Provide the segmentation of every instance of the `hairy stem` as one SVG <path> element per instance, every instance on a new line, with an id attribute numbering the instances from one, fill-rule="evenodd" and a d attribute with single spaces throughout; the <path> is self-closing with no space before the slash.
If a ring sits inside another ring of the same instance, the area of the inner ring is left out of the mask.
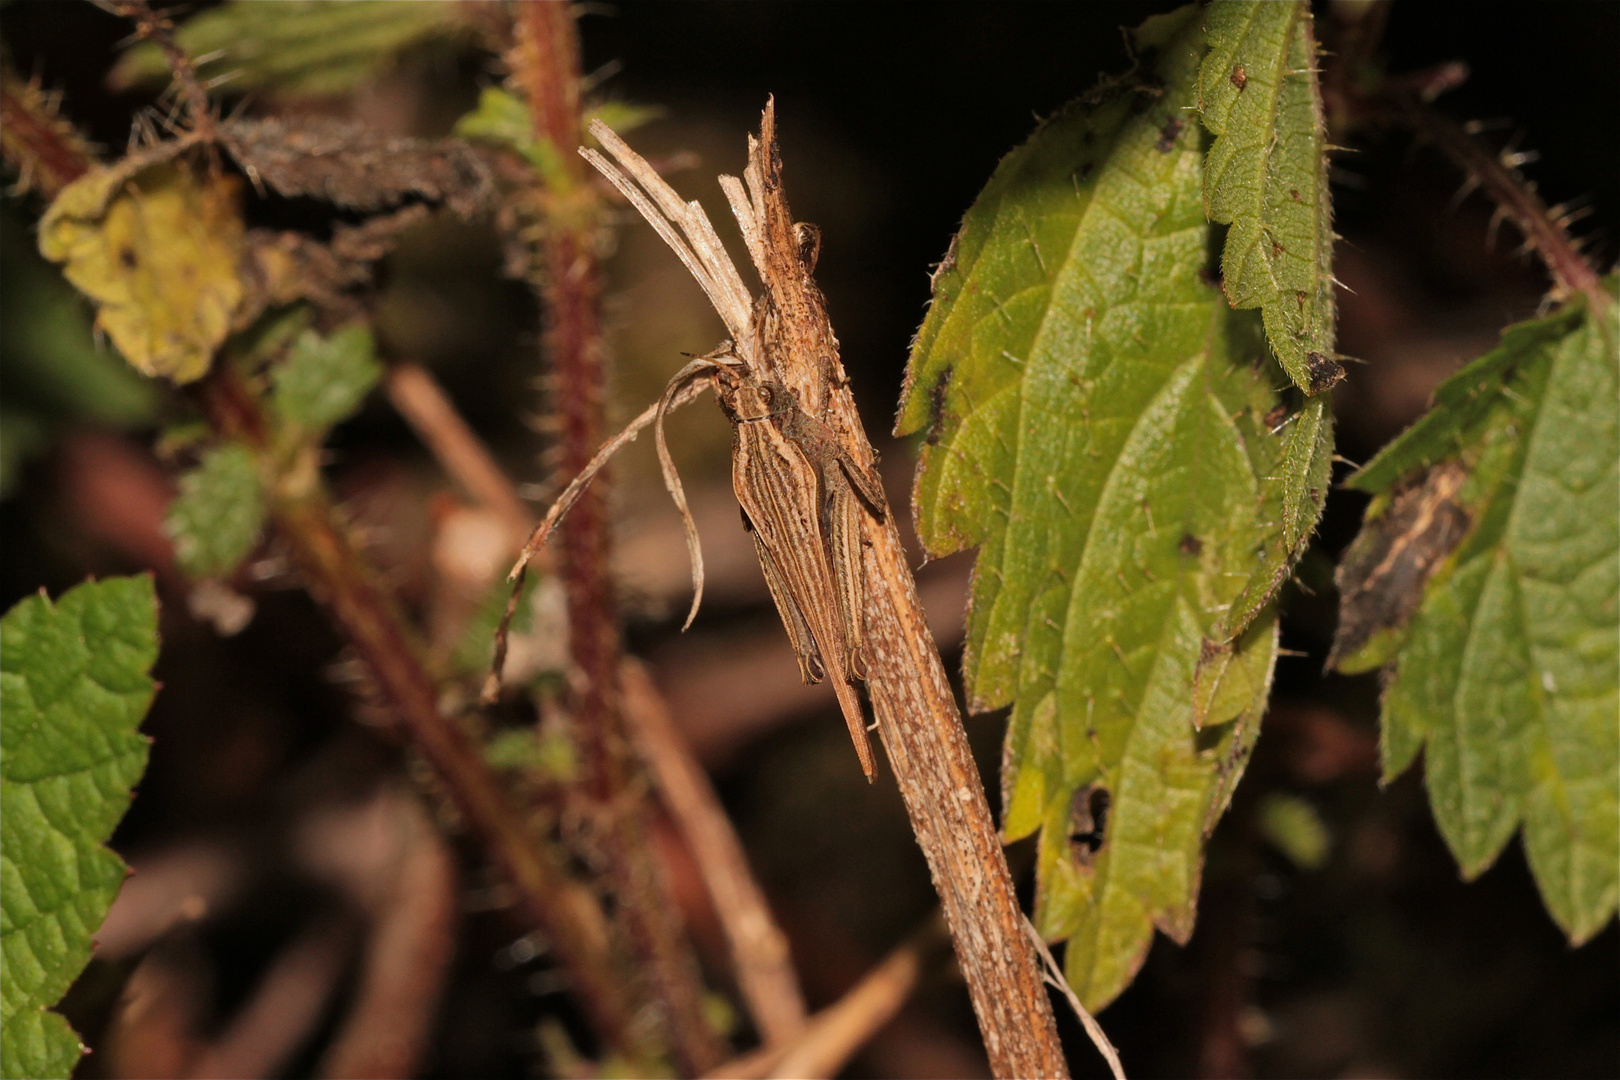
<path id="1" fill-rule="evenodd" d="M 48 199 L 96 164 L 89 145 L 71 124 L 56 114 L 56 100 L 35 84 L 22 81 L 7 62 L 0 66 L 0 144 L 6 161 L 18 171 L 18 188 L 35 190 Z"/>
<path id="2" fill-rule="evenodd" d="M 567 590 L 571 660 L 576 673 L 571 708 L 585 778 L 584 793 L 602 815 L 609 867 L 627 935 L 663 1020 L 670 1051 L 684 1071 L 701 1074 L 724 1058 L 724 1048 L 705 1017 L 699 970 L 662 869 L 649 844 L 644 795 L 629 783 L 629 763 L 617 689 L 620 647 L 609 562 L 608 511 L 602 484 L 584 492 L 561 527 L 561 561 Z M 553 377 L 553 401 L 561 420 L 558 465 L 563 476 L 572 476 L 587 467 L 604 432 L 600 273 L 595 252 L 597 202 L 575 154 L 556 154 L 562 171 L 540 195 L 544 224 L 535 272 L 546 315 L 544 347 Z M 514 11 L 513 44 L 507 55 L 514 81 L 529 103 L 538 141 L 569 149 L 580 142 L 579 46 L 573 13 L 565 2 L 519 4 Z"/>
<path id="3" fill-rule="evenodd" d="M 514 887 L 525 912 L 546 935 L 568 973 L 573 990 L 602 1038 L 623 1053 L 642 1052 L 632 1026 L 632 1011 L 611 958 L 605 918 L 591 890 L 571 880 L 559 857 L 536 841 L 479 752 L 458 727 L 438 711 L 438 693 L 412 634 L 334 517 L 334 510 L 317 480 L 278 483 L 272 501 L 273 522 L 290 545 L 313 594 L 328 608 L 337 626 L 366 666 L 407 733 Z M 229 366 L 222 363 L 204 384 L 204 401 L 212 423 L 219 432 L 264 452 L 272 434 L 259 405 Z"/>
<path id="4" fill-rule="evenodd" d="M 1549 210 L 1533 186 L 1518 170 L 1509 155 L 1492 153 L 1458 123 L 1411 94 L 1400 94 L 1391 99 L 1390 116 L 1432 142 L 1456 162 L 1471 182 L 1477 184 L 1524 235 L 1527 245 L 1537 252 L 1553 278 L 1558 292 L 1566 296 L 1579 292 L 1587 296 L 1595 313 L 1607 310 L 1612 301 L 1599 276 L 1582 255 L 1564 227 L 1563 213 Z"/>

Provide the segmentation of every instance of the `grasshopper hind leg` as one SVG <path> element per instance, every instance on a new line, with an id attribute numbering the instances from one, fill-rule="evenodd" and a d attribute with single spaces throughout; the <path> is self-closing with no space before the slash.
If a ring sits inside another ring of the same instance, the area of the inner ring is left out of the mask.
<path id="1" fill-rule="evenodd" d="M 748 523 L 745 513 L 744 521 L 753 537 L 760 564 L 764 572 L 769 589 L 794 649 L 803 682 L 808 684 L 821 683 L 825 674 L 824 664 L 813 637 L 798 608 L 790 601 L 785 583 L 768 550 Z"/>

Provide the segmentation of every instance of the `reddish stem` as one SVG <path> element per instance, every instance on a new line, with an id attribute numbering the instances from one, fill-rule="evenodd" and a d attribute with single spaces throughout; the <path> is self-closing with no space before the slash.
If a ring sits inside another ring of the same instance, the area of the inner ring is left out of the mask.
<path id="1" fill-rule="evenodd" d="M 607 819 L 606 850 L 629 939 L 664 1019 L 671 1051 L 684 1071 L 698 1075 L 722 1061 L 726 1051 L 706 1019 L 697 964 L 657 858 L 648 843 L 645 797 L 631 789 L 618 689 L 620 646 L 610 566 L 606 488 L 600 476 L 573 507 L 559 529 L 569 617 L 571 662 L 577 674 L 571 706 L 585 777 L 585 793 Z M 544 346 L 553 376 L 553 403 L 561 421 L 558 466 L 564 476 L 576 476 L 588 465 L 603 437 L 605 418 L 600 312 L 601 280 L 595 253 L 596 210 L 594 193 L 583 182 L 584 163 L 573 151 L 580 143 L 579 45 L 573 13 L 565 2 L 518 4 L 509 59 L 514 78 L 530 104 L 537 139 L 551 144 L 566 181 L 540 193 L 546 221 L 538 266 L 538 285 L 546 312 Z"/>
<path id="2" fill-rule="evenodd" d="M 1607 310 L 1612 300 L 1600 277 L 1581 254 L 1562 224 L 1555 219 L 1534 188 L 1513 166 L 1489 150 L 1455 121 L 1410 94 L 1402 93 L 1390 99 L 1393 117 L 1432 141 L 1464 170 L 1520 229 L 1530 247 L 1538 253 L 1562 295 L 1586 294 L 1595 314 Z"/>
<path id="3" fill-rule="evenodd" d="M 24 181 L 48 200 L 95 165 L 83 141 L 67 122 L 55 115 L 46 96 L 36 87 L 22 82 L 7 64 L 0 78 L 0 140 L 6 160 L 16 168 Z"/>

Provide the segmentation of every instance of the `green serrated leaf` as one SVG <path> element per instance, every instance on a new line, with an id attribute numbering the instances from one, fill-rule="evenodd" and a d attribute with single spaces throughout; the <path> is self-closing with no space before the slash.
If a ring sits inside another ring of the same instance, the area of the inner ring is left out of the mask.
<path id="1" fill-rule="evenodd" d="M 1210 147 L 1204 182 L 1205 209 L 1211 220 L 1230 225 L 1222 257 L 1224 287 L 1233 308 L 1261 308 L 1268 337 L 1285 371 L 1310 396 L 1333 386 L 1344 374 L 1334 357 L 1336 313 L 1332 273 L 1332 210 L 1327 178 L 1326 142 L 1310 7 L 1306 1 L 1216 0 L 1205 13 L 1209 50 L 1199 75 L 1198 104 L 1205 126 L 1217 136 Z"/>
<path id="2" fill-rule="evenodd" d="M 432 39 L 463 33 L 457 4 L 442 0 L 342 0 L 284 0 L 275 4 L 233 0 L 188 19 L 175 34 L 179 45 L 197 59 L 198 72 L 205 80 L 222 79 L 233 92 L 267 89 L 289 96 L 310 97 L 342 95 L 388 69 L 402 51 Z M 171 73 L 159 48 L 145 42 L 126 53 L 108 78 L 115 89 L 165 84 Z"/>
<path id="3" fill-rule="evenodd" d="M 1586 941 L 1614 915 L 1620 892 L 1620 605 L 1620 363 L 1613 344 L 1613 307 L 1596 317 L 1580 298 L 1552 317 L 1507 329 L 1498 348 L 1466 367 L 1436 392 L 1436 407 L 1350 480 L 1351 485 L 1378 494 L 1357 544 L 1377 542 L 1386 548 L 1374 571 L 1339 577 L 1344 604 L 1335 652 L 1354 653 L 1343 638 L 1358 635 L 1395 656 L 1382 708 L 1385 777 L 1399 774 L 1423 748 L 1431 801 L 1440 830 L 1469 878 L 1489 867 L 1521 822 L 1529 861 L 1549 911 L 1574 943 Z M 1415 612 L 1379 598 L 1402 589 L 1422 591 Z M 1442 507 L 1463 526 L 1434 537 Z"/>
<path id="4" fill-rule="evenodd" d="M 1005 834 L 1013 839 L 1041 828 L 1036 922 L 1049 938 L 1069 937 L 1068 978 L 1087 1005 L 1100 1008 L 1130 981 L 1157 926 L 1182 941 L 1190 931 L 1204 836 L 1229 797 L 1257 731 L 1275 655 L 1275 612 L 1265 609 L 1313 526 L 1327 484 L 1314 470 L 1327 458 L 1326 406 L 1314 402 L 1290 419 L 1273 388 L 1281 379 L 1254 314 L 1234 313 L 1203 276 L 1208 248 L 1198 131 L 1185 122 L 1204 45 L 1195 8 L 1145 22 L 1134 44 L 1155 67 L 1154 94 L 1123 85 L 1103 100 L 1069 107 L 1005 159 L 970 212 L 936 280 L 936 296 L 912 355 L 899 433 L 927 428 L 913 501 L 920 538 L 934 556 L 979 543 L 964 664 L 969 699 L 977 711 L 1013 704 L 1003 773 Z M 1100 798 L 1106 807 L 1101 837 L 1071 843 L 1077 813 Z M 1201 712 L 1195 715 L 1195 679 L 1202 663 Z"/>
<path id="5" fill-rule="evenodd" d="M 382 377 L 383 369 L 375 358 L 373 334 L 366 323 L 353 323 L 324 338 L 308 329 L 295 340 L 285 361 L 273 369 L 274 406 L 281 419 L 316 437 L 357 410 L 361 402 Z"/>
<path id="6" fill-rule="evenodd" d="M 156 689 L 148 674 L 157 654 L 157 605 L 151 577 L 141 576 L 81 584 L 53 603 L 42 594 L 19 602 L 0 621 L 0 803 L 4 804 L 5 824 L 0 843 L 0 1077 L 68 1077 L 84 1051 L 65 1019 L 50 1010 L 92 957 L 92 935 L 101 924 L 127 873 L 124 863 L 104 845 L 129 804 L 131 789 L 144 773 L 149 745 L 137 730 Z"/>
<path id="7" fill-rule="evenodd" d="M 506 146 L 526 155 L 532 148 L 535 137 L 533 121 L 526 103 L 516 95 L 500 87 L 491 86 L 481 89 L 476 109 L 460 118 L 456 124 L 453 132 L 457 137 L 484 141 Z"/>
<path id="8" fill-rule="evenodd" d="M 267 511 L 265 490 L 253 455 L 245 446 L 232 443 L 214 449 L 205 454 L 199 466 L 181 477 L 179 494 L 171 506 L 164 527 L 174 542 L 177 562 L 186 573 L 193 578 L 223 577 L 231 573 L 257 544 Z"/>

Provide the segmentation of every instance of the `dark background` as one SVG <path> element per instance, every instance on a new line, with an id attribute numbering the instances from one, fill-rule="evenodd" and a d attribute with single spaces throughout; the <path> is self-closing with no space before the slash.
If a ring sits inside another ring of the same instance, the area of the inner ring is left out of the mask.
<path id="1" fill-rule="evenodd" d="M 1334 617 L 1327 569 L 1359 523 L 1360 501 L 1335 491 L 1307 577 L 1318 593 L 1291 595 L 1284 644 L 1308 655 L 1281 661 L 1274 709 L 1236 805 L 1211 845 L 1198 931 L 1187 949 L 1158 941 L 1136 984 L 1101 1017 L 1133 1075 L 1187 1075 L 1220 1061 L 1264 1075 L 1612 1076 L 1620 1073 L 1620 938 L 1613 924 L 1581 950 L 1570 950 L 1542 908 L 1516 840 L 1480 880 L 1466 885 L 1433 827 L 1418 774 L 1377 788 L 1375 681 L 1319 676 Z M 774 92 L 794 212 L 824 230 L 819 275 L 869 429 L 888 431 L 909 342 L 928 301 L 928 272 L 995 163 L 1046 115 L 1126 64 L 1119 30 L 1169 4 L 995 4 L 631 3 L 589 6 L 581 24 L 586 70 L 603 73 L 599 94 L 667 110 L 631 140 L 652 158 L 695 149 L 702 163 L 672 180 L 714 208 L 713 172 L 740 170 L 743 136 Z M 152 767 L 117 845 L 135 858 L 211 837 L 256 852 L 255 887 L 184 948 L 212 973 L 213 1013 L 225 1017 L 307 916 L 337 902 L 290 868 L 278 846 L 288 817 L 399 769 L 353 722 L 354 701 L 334 675 L 340 646 L 303 594 L 283 588 L 257 595 L 258 616 L 242 635 L 223 641 L 168 604 Z M 1547 282 L 1508 226 L 1488 251 L 1489 205 L 1477 194 L 1452 207 L 1461 178 L 1433 151 L 1397 134 L 1361 136 L 1335 163 L 1342 351 L 1364 360 L 1337 394 L 1341 455 L 1359 463 L 1420 413 L 1434 384 L 1489 346 L 1502 325 L 1536 314 Z M 813 1006 L 831 1001 L 927 913 L 932 895 L 890 782 L 860 784 L 832 711 L 817 705 L 699 740 L 790 935 Z M 1614 263 L 1620 214 L 1620 4 L 1395 4 L 1384 46 L 1393 71 L 1464 59 L 1473 78 L 1438 104 L 1457 119 L 1504 119 L 1484 137 L 1541 152 L 1527 170 L 1549 204 L 1585 197 L 1595 210 L 1578 229 L 1600 269 Z M 386 350 L 427 361 L 516 476 L 536 480 L 536 312 L 524 285 L 499 278 L 499 253 L 488 229 L 439 225 L 399 251 L 385 273 L 376 310 Z M 0 600 L 148 566 L 120 516 L 165 496 L 147 422 L 117 435 L 57 406 L 46 442 L 0 509 Z M 488 913 L 468 915 L 428 1068 L 433 1075 L 527 1075 L 540 1066 L 532 1025 L 559 1007 L 532 977 L 545 960 L 511 962 L 512 924 Z M 0 7 L 0 33 L 16 67 L 64 93 L 66 111 L 108 148 L 123 147 L 132 113 L 151 97 L 110 94 L 101 82 L 127 27 L 92 5 L 35 0 Z M 718 336 L 669 258 L 631 227 L 611 271 L 622 296 L 610 306 L 621 411 L 639 410 L 685 349 L 699 352 Z M 411 592 L 435 478 L 408 429 L 375 403 L 337 434 L 330 475 L 356 511 L 389 525 L 377 557 Z M 984 1066 L 964 993 L 942 977 L 852 1066 L 851 1075 L 964 1075 Z M 740 635 L 776 633 L 758 588 L 718 601 L 684 642 L 656 589 L 626 589 L 630 637 L 679 707 L 690 669 Z M 433 51 L 408 59 L 361 107 L 361 115 L 420 134 L 440 135 L 499 74 L 487 56 Z M 1304 872 L 1264 842 L 1254 825 L 1257 802 L 1272 791 L 1304 797 L 1323 817 L 1333 841 L 1327 865 Z M 69 1003 L 91 1046 L 132 967 L 94 964 Z M 627 465 L 620 499 L 627 524 L 668 515 L 643 463 Z M 688 460 L 699 473 L 723 458 L 723 426 L 694 419 Z M 0 395 L 26 405 L 30 383 L 9 352 L 0 362 Z M 998 718 L 969 721 L 987 766 L 997 758 Z M 1063 1020 L 1078 1074 L 1102 1069 L 1073 1024 Z M 26 228 L 38 204 L 7 198 L 5 229 Z M 7 262 L 7 320 L 18 278 L 39 268 Z M 321 1030 L 289 1070 L 312 1067 Z M 469 883 L 483 873 L 471 848 L 462 851 Z M 1324 766 L 1321 731 L 1342 741 Z"/>

